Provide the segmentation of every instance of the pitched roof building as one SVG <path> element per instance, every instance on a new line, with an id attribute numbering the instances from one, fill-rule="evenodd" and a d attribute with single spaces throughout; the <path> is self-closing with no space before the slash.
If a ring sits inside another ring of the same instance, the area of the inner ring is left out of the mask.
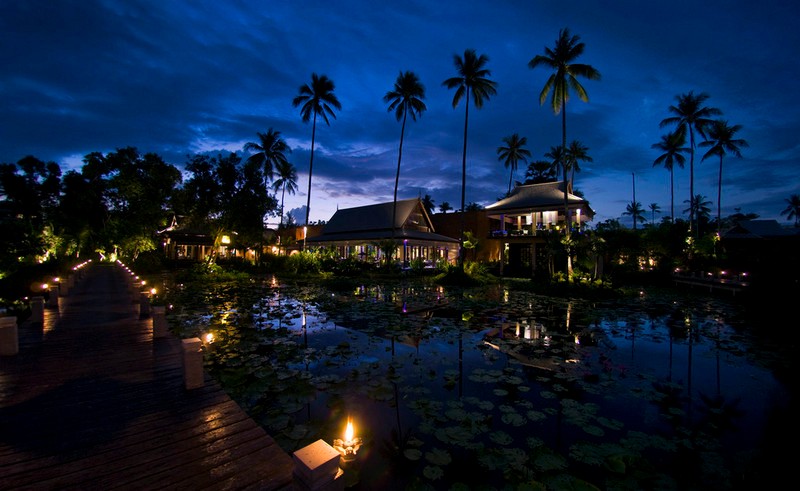
<path id="1" fill-rule="evenodd" d="M 395 240 L 402 249 L 401 256 L 404 262 L 418 258 L 431 261 L 441 259 L 452 261 L 457 257 L 459 240 L 448 236 L 437 234 L 429 216 L 420 199 L 416 198 L 397 201 L 396 217 L 393 224 L 392 218 L 394 203 L 389 202 L 338 210 L 323 228 L 322 235 L 307 238 L 308 245 L 338 247 L 341 257 L 348 257 L 354 255 L 380 257 L 379 245 L 382 241 Z"/>

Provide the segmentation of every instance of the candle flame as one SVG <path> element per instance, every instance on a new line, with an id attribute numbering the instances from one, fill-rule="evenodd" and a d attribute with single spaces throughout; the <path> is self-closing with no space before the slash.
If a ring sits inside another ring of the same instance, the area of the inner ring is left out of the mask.
<path id="1" fill-rule="evenodd" d="M 344 438 L 345 442 L 350 442 L 353 440 L 354 434 L 354 428 L 352 422 L 353 421 L 348 420 L 346 427 Z"/>

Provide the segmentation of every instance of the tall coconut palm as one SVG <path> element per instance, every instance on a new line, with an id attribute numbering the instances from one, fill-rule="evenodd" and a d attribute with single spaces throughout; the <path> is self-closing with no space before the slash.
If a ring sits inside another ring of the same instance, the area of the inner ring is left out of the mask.
<path id="1" fill-rule="evenodd" d="M 569 183 L 569 190 L 571 193 L 574 188 L 574 174 L 581 171 L 579 162 L 593 162 L 593 158 L 588 154 L 589 148 L 577 140 L 573 140 L 567 148 L 566 147 L 565 158 L 570 172 Z"/>
<path id="2" fill-rule="evenodd" d="M 652 202 L 654 203 L 650 203 L 649 208 L 651 212 L 652 221 L 651 219 L 651 221 L 654 226 L 655 224 L 655 214 L 657 213 L 661 214 L 661 209 L 658 203 Z"/>
<path id="3" fill-rule="evenodd" d="M 677 104 L 669 106 L 668 111 L 674 115 L 662 120 L 660 124 L 662 128 L 668 125 L 676 125 L 684 134 L 688 132 L 690 139 L 690 202 L 694 195 L 694 154 L 696 146 L 695 137 L 695 131 L 705 139 L 706 129 L 712 121 L 711 117 L 721 115 L 721 111 L 717 108 L 703 106 L 709 97 L 706 93 L 695 94 L 693 90 L 689 92 L 676 96 Z M 695 207 L 690 206 L 689 227 L 691 233 L 694 226 Z"/>
<path id="4" fill-rule="evenodd" d="M 709 206 L 712 203 L 703 195 L 698 194 L 687 200 L 683 201 L 689 206 L 682 212 L 686 213 L 693 214 L 697 217 L 698 223 L 698 229 L 699 227 L 700 218 L 707 218 L 710 216 L 711 210 Z"/>
<path id="5" fill-rule="evenodd" d="M 578 80 L 578 76 L 591 80 L 600 80 L 601 76 L 600 72 L 590 65 L 575 62 L 584 52 L 585 44 L 579 41 L 579 36 L 570 34 L 568 28 L 563 28 L 559 32 L 554 48 L 545 47 L 545 54 L 536 56 L 529 61 L 528 66 L 533 69 L 539 66 L 544 66 L 554 71 L 547 80 L 539 96 L 539 102 L 542 106 L 552 92 L 551 107 L 555 115 L 562 114 L 562 147 L 567 148 L 566 125 L 566 104 L 569 99 L 570 88 L 574 91 L 582 101 L 588 102 L 588 95 L 585 89 Z M 568 204 L 568 197 L 569 189 L 565 178 L 564 189 L 565 235 L 570 236 L 570 224 Z M 568 278 L 572 276 L 572 259 L 568 257 L 567 264 Z"/>
<path id="6" fill-rule="evenodd" d="M 273 189 L 276 191 L 281 190 L 281 196 L 280 224 L 283 225 L 284 209 L 284 200 L 287 190 L 290 194 L 294 194 L 297 190 L 297 172 L 295 166 L 287 161 L 276 164 L 277 179 L 273 183 Z"/>
<path id="7" fill-rule="evenodd" d="M 787 207 L 779 213 L 782 215 L 787 215 L 787 220 L 791 220 L 793 217 L 795 222 L 794 225 L 796 227 L 800 226 L 800 195 L 794 194 L 789 198 L 785 199 Z"/>
<path id="8" fill-rule="evenodd" d="M 268 181 L 274 179 L 274 171 L 278 164 L 287 162 L 285 153 L 291 151 L 287 144 L 281 137 L 279 132 L 270 127 L 267 133 L 256 133 L 259 138 L 259 142 L 249 142 L 244 145 L 244 150 L 256 152 L 245 161 L 249 164 L 255 165 L 263 169 L 264 181 L 265 188 L 267 187 Z"/>
<path id="9" fill-rule="evenodd" d="M 465 99 L 465 118 L 462 163 L 461 218 L 460 233 L 459 266 L 463 268 L 464 254 L 464 220 L 466 208 L 465 194 L 466 186 L 466 156 L 469 108 L 471 95 L 476 109 L 482 108 L 485 101 L 488 101 L 491 96 L 496 94 L 497 83 L 487 78 L 492 74 L 485 66 L 488 61 L 488 57 L 482 53 L 479 57 L 474 49 L 466 49 L 463 56 L 454 55 L 454 63 L 458 76 L 444 80 L 443 85 L 449 89 L 456 89 L 451 107 L 456 108 L 461 100 Z"/>
<path id="10" fill-rule="evenodd" d="M 423 100 L 425 96 L 425 88 L 415 73 L 408 71 L 399 74 L 394 84 L 393 90 L 387 92 L 383 97 L 383 101 L 389 104 L 388 111 L 394 111 L 397 120 L 402 121 L 394 193 L 392 215 L 392 236 L 395 236 L 396 210 L 398 189 L 405 129 L 407 118 L 409 113 L 414 121 L 427 109 Z"/>
<path id="11" fill-rule="evenodd" d="M 719 160 L 717 214 L 717 229 L 718 235 L 721 231 L 721 201 L 723 158 L 728 152 L 741 159 L 741 149 L 750 146 L 744 139 L 735 138 L 736 133 L 743 127 L 739 125 L 730 126 L 726 120 L 719 119 L 712 122 L 708 128 L 708 139 L 698 144 L 702 147 L 709 147 L 709 149 L 702 158 L 701 161 L 711 156 L 719 156 Z"/>
<path id="12" fill-rule="evenodd" d="M 524 148 L 527 143 L 527 138 L 521 137 L 516 133 L 501 139 L 506 146 L 501 146 L 496 149 L 498 157 L 498 161 L 503 162 L 505 168 L 510 169 L 509 184 L 507 194 L 510 194 L 513 182 L 514 174 L 518 168 L 520 161 L 527 162 L 527 158 L 531 156 L 531 152 Z"/>
<path id="13" fill-rule="evenodd" d="M 622 213 L 625 215 L 632 216 L 633 220 L 633 229 L 636 230 L 637 228 L 637 220 L 645 221 L 644 210 L 641 203 L 637 201 L 633 201 L 626 205 L 626 211 Z"/>
<path id="14" fill-rule="evenodd" d="M 321 115 L 326 124 L 330 126 L 329 117 L 335 119 L 335 113 L 333 109 L 341 110 L 341 105 L 334 93 L 335 83 L 325 75 L 318 75 L 313 72 L 311 84 L 304 84 L 299 89 L 299 94 L 294 98 L 292 103 L 294 107 L 301 106 L 301 114 L 303 123 L 312 120 L 312 134 L 310 158 L 305 225 L 309 223 L 311 192 L 315 138 L 317 116 Z"/>
<path id="15" fill-rule="evenodd" d="M 653 148 L 664 152 L 655 159 L 653 166 L 662 165 L 669 171 L 670 175 L 671 211 L 671 220 L 674 224 L 674 165 L 677 164 L 680 168 L 684 167 L 686 158 L 683 154 L 689 152 L 689 148 L 685 147 L 685 133 L 679 130 L 662 136 L 660 142 L 650 146 Z"/>
<path id="16" fill-rule="evenodd" d="M 505 145 L 497 148 L 498 160 L 504 163 L 505 168 L 510 168 L 510 173 L 508 189 L 508 193 L 510 194 L 513 181 L 514 172 L 517 170 L 519 161 L 527 162 L 527 157 L 531 156 L 530 151 L 523 147 L 527 144 L 527 137 L 521 137 L 516 133 L 501 139 Z"/>

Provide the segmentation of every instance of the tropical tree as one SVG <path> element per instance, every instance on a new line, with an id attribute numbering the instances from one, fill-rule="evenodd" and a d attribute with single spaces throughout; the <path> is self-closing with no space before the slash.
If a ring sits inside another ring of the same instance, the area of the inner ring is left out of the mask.
<path id="1" fill-rule="evenodd" d="M 435 202 L 429 194 L 426 194 L 422 199 L 421 197 L 422 204 L 426 211 L 429 215 L 432 214 L 435 208 Z"/>
<path id="2" fill-rule="evenodd" d="M 705 196 L 698 194 L 689 199 L 683 201 L 689 206 L 682 212 L 692 214 L 697 218 L 698 225 L 698 229 L 701 218 L 708 219 L 710 216 L 711 211 L 710 207 L 711 203 Z"/>
<path id="3" fill-rule="evenodd" d="M 247 142 L 243 147 L 245 151 L 254 151 L 254 154 L 247 158 L 246 163 L 261 166 L 264 179 L 264 187 L 267 188 L 268 184 L 268 180 L 274 179 L 274 172 L 279 164 L 287 162 L 285 153 L 292 151 L 281 137 L 279 132 L 270 127 L 266 134 L 258 132 L 259 142 Z"/>
<path id="4" fill-rule="evenodd" d="M 574 188 L 574 176 L 576 172 L 580 172 L 579 162 L 592 162 L 593 158 L 588 153 L 588 147 L 587 147 L 577 140 L 573 140 L 567 148 L 564 156 L 570 173 L 569 182 L 569 188 L 571 193 Z"/>
<path id="5" fill-rule="evenodd" d="M 545 54 L 536 56 L 529 61 L 528 65 L 532 70 L 541 65 L 554 71 L 547 80 L 539 96 L 539 102 L 542 106 L 547 99 L 548 95 L 552 94 L 551 101 L 551 107 L 555 115 L 562 114 L 562 148 L 567 148 L 566 125 L 566 104 L 569 99 L 570 89 L 575 92 L 582 101 L 588 102 L 588 94 L 577 78 L 581 77 L 591 80 L 601 80 L 600 72 L 590 65 L 574 62 L 584 53 L 585 45 L 577 35 L 570 35 L 568 28 L 562 28 L 553 48 L 545 47 Z M 565 233 L 568 237 L 571 232 L 568 205 L 568 195 L 569 191 L 565 176 L 564 191 Z M 567 271 L 570 280 L 572 275 L 572 262 L 568 254 Z"/>
<path id="6" fill-rule="evenodd" d="M 498 160 L 504 163 L 505 168 L 510 168 L 510 173 L 508 189 L 508 193 L 510 194 L 513 181 L 514 172 L 517 170 L 519 161 L 527 162 L 527 157 L 531 156 L 530 151 L 524 148 L 527 143 L 527 137 L 521 137 L 516 133 L 505 137 L 501 140 L 506 144 L 497 148 Z"/>
<path id="7" fill-rule="evenodd" d="M 712 122 L 708 128 L 708 139 L 698 144 L 702 147 L 709 147 L 709 149 L 704 155 L 701 160 L 705 159 L 712 156 L 719 156 L 719 161 L 717 214 L 717 228 L 718 234 L 721 230 L 721 205 L 722 183 L 723 157 L 729 153 L 737 157 L 741 158 L 741 148 L 748 147 L 748 143 L 743 139 L 735 138 L 736 133 L 743 127 L 739 125 L 730 126 L 727 121 L 719 119 Z"/>
<path id="8" fill-rule="evenodd" d="M 276 192 L 281 189 L 280 221 L 280 225 L 283 226 L 284 210 L 284 200 L 287 190 L 290 194 L 294 194 L 297 190 L 297 171 L 294 165 L 287 161 L 283 161 L 276 164 L 277 179 L 273 183 L 273 188 Z"/>
<path id="9" fill-rule="evenodd" d="M 689 148 L 685 147 L 685 133 L 682 131 L 675 131 L 662 136 L 660 142 L 652 145 L 650 147 L 664 152 L 655 159 L 653 166 L 662 165 L 669 171 L 670 175 L 671 210 L 670 213 L 671 220 L 674 224 L 674 165 L 677 164 L 680 168 L 684 167 L 686 158 L 683 154 L 689 152 Z"/>
<path id="10" fill-rule="evenodd" d="M 335 87 L 334 82 L 325 75 L 318 75 L 313 72 L 311 84 L 304 84 L 299 89 L 299 94 L 294 98 L 292 103 L 294 107 L 301 106 L 301 114 L 303 123 L 312 120 L 312 134 L 309 171 L 305 225 L 309 224 L 311 192 L 316 126 L 317 116 L 321 116 L 327 125 L 330 125 L 329 117 L 335 119 L 335 113 L 333 109 L 341 110 L 341 105 L 334 92 Z"/>
<path id="11" fill-rule="evenodd" d="M 397 121 L 402 121 L 401 128 L 396 177 L 395 181 L 392 214 L 392 237 L 395 233 L 397 194 L 398 190 L 405 128 L 409 113 L 414 121 L 427 109 L 423 100 L 425 96 L 425 89 L 416 74 L 410 71 L 399 73 L 392 90 L 387 92 L 383 98 L 384 102 L 389 103 L 388 111 L 394 111 Z"/>
<path id="12" fill-rule="evenodd" d="M 439 207 L 441 213 L 445 213 L 448 211 L 453 209 L 449 202 L 445 201 L 441 203 Z"/>
<path id="13" fill-rule="evenodd" d="M 706 93 L 696 94 L 692 91 L 676 96 L 677 104 L 669 106 L 668 110 L 672 115 L 660 121 L 660 127 L 675 125 L 679 131 L 684 133 L 688 132 L 690 139 L 689 151 L 690 155 L 690 202 L 694 195 L 694 154 L 696 146 L 695 137 L 695 131 L 705 139 L 706 128 L 711 124 L 713 116 L 721 115 L 721 111 L 716 108 L 703 106 L 709 97 Z M 694 225 L 695 207 L 690 206 L 689 228 L 691 233 Z"/>
<path id="14" fill-rule="evenodd" d="M 461 210 L 465 211 L 467 133 L 468 129 L 470 97 L 471 95 L 476 109 L 482 108 L 485 101 L 495 94 L 497 83 L 487 78 L 492 74 L 485 66 L 488 61 L 488 57 L 482 53 L 479 57 L 473 49 L 466 49 L 463 56 L 454 55 L 454 63 L 458 76 L 444 80 L 443 85 L 449 89 L 456 89 L 451 106 L 456 108 L 461 100 L 465 99 L 465 115 L 462 166 Z M 464 255 L 464 213 L 461 217 L 460 234 L 459 266 L 463 269 Z"/>
<path id="15" fill-rule="evenodd" d="M 655 214 L 658 213 L 660 214 L 661 210 L 659 204 L 654 202 L 649 205 L 649 210 L 650 208 L 652 218 L 651 223 L 655 224 Z"/>
<path id="16" fill-rule="evenodd" d="M 644 210 L 641 203 L 642 202 L 634 201 L 626 205 L 626 211 L 622 214 L 633 218 L 633 229 L 636 230 L 637 228 L 637 220 L 645 221 Z"/>
<path id="17" fill-rule="evenodd" d="M 792 194 L 789 198 L 785 199 L 787 206 L 784 210 L 779 213 L 782 215 L 787 215 L 787 220 L 795 219 L 794 227 L 800 226 L 800 195 L 796 194 Z"/>
<path id="18" fill-rule="evenodd" d="M 538 160 L 528 164 L 525 176 L 526 177 L 525 184 L 531 184 L 551 182 L 555 181 L 557 179 L 556 174 L 556 168 L 554 168 L 553 163 L 545 160 Z"/>

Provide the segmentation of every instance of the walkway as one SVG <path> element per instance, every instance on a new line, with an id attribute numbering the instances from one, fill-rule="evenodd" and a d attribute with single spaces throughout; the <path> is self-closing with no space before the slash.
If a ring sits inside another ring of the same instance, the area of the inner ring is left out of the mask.
<path id="1" fill-rule="evenodd" d="M 138 302 L 134 302 L 126 284 L 128 273 L 115 264 L 94 264 L 86 268 L 84 276 L 67 296 L 60 297 L 58 307 L 45 307 L 44 323 L 23 323 L 19 330 L 20 346 L 19 355 L 0 357 L 0 490 L 77 490 L 226 489 L 291 490 L 293 459 L 206 375 L 203 388 L 185 390 L 180 340 L 172 336 L 153 339 L 151 318 L 140 318 Z"/>

